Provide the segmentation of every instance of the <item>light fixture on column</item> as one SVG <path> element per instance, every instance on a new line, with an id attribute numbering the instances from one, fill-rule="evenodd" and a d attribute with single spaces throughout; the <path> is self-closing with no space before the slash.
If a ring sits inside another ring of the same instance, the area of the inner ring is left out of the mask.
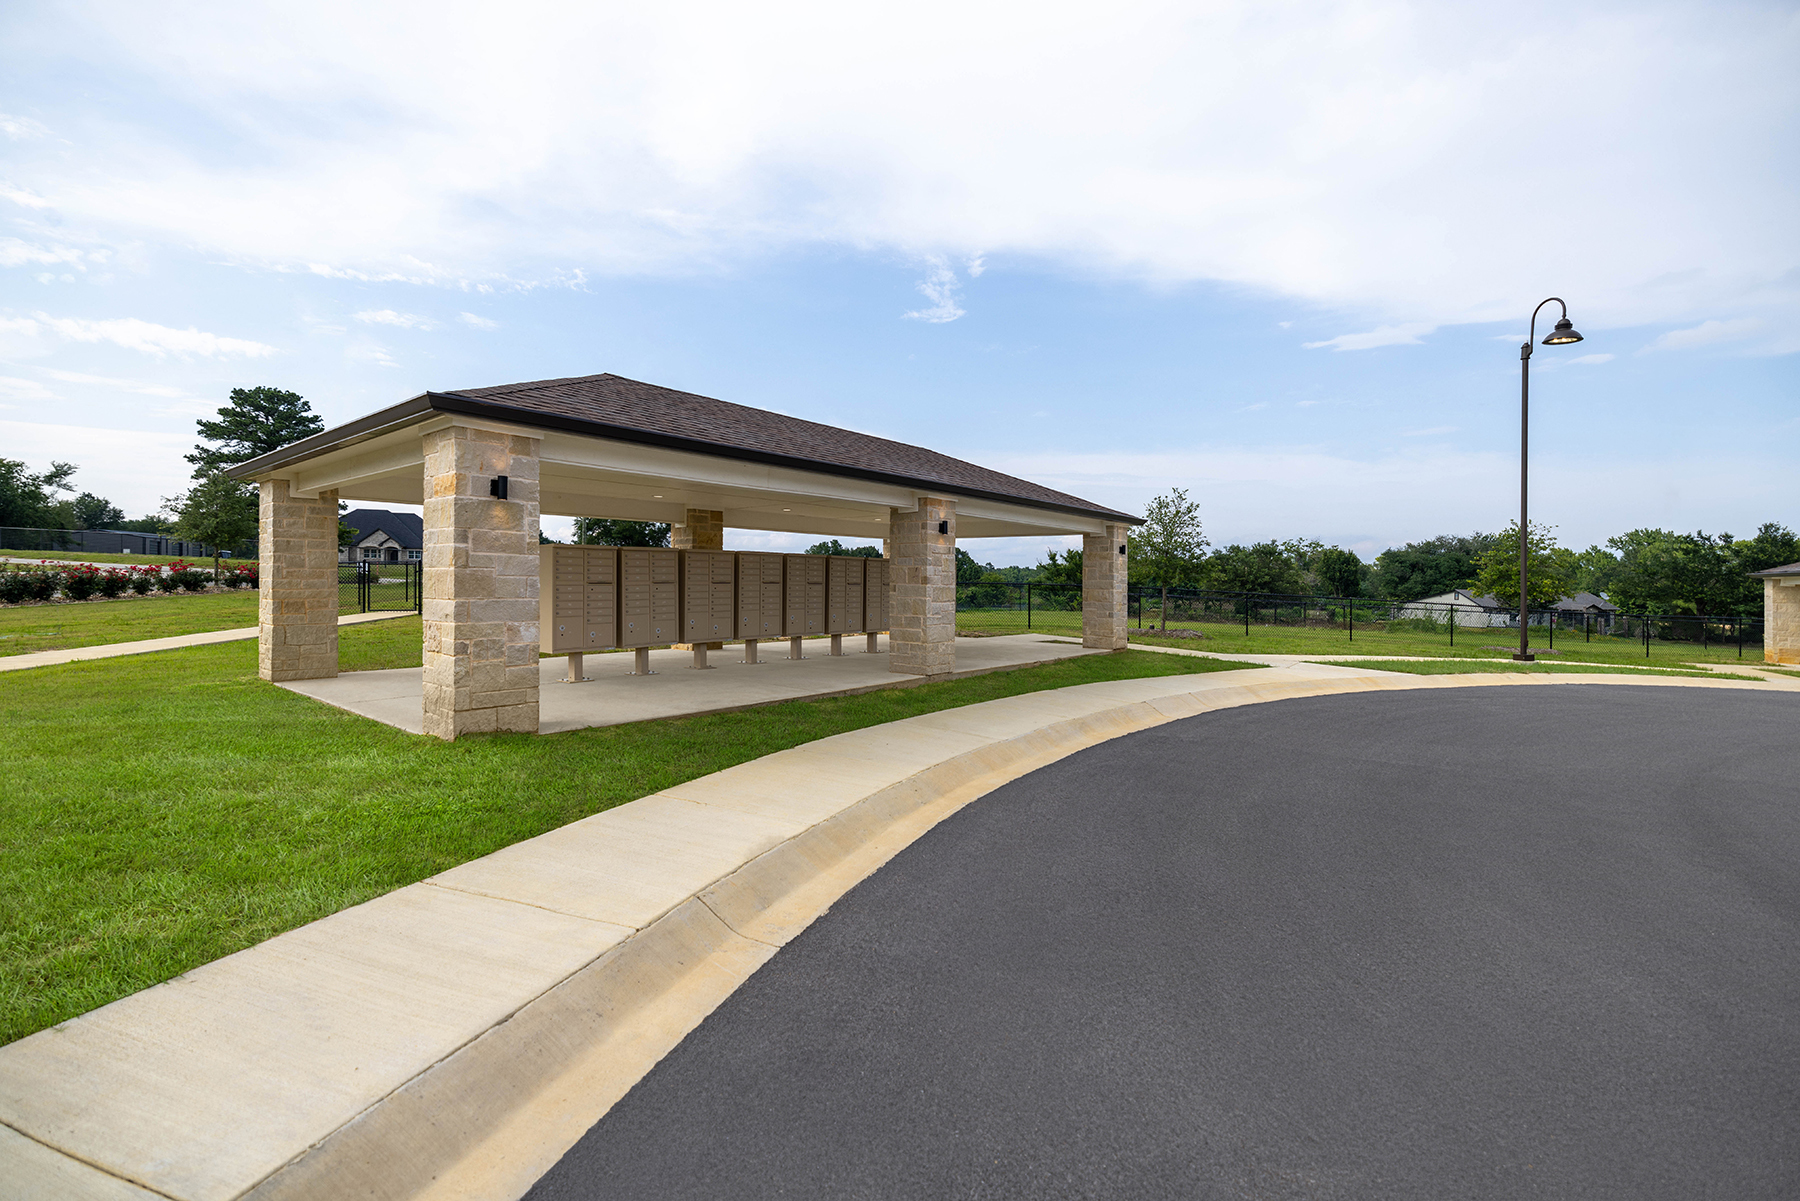
<path id="1" fill-rule="evenodd" d="M 947 535 L 949 531 L 948 522 L 947 520 L 938 522 L 938 533 L 941 535 Z"/>
<path id="2" fill-rule="evenodd" d="M 503 500 L 508 498 L 508 477 L 504 475 L 497 475 L 490 483 L 490 496 Z"/>

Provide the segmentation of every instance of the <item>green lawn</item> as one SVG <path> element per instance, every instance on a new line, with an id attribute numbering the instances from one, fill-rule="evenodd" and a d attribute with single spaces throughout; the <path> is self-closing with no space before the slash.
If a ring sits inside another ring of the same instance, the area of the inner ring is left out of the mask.
<path id="1" fill-rule="evenodd" d="M 258 594 L 253 588 L 232 591 L 46 604 L 30 604 L 0 608 L 0 656 L 257 626 Z"/>
<path id="2" fill-rule="evenodd" d="M 254 641 L 0 673 L 0 897 L 0 1043 L 18 1038 L 278 933 L 611 806 L 765 754 L 839 732 L 999 697 L 1103 680 L 1225 670 L 1244 665 L 1188 657 L 1128 652 L 856 696 L 794 702 L 733 713 L 539 736 L 487 735 L 449 743 L 404 733 L 266 684 L 257 678 Z M 418 617 L 343 628 L 339 651 L 345 668 L 397 667 L 420 662 Z"/>
<path id="3" fill-rule="evenodd" d="M 1728 672 L 1616 666 L 1585 666 L 1570 664 L 1525 663 L 1508 660 L 1496 662 L 1469 660 L 1438 659 L 1422 661 L 1418 660 L 1313 660 L 1323 665 L 1429 675 L 1507 673 L 1548 674 L 1617 674 L 1651 676 L 1672 676 L 1717 679 L 1758 680 L 1756 676 Z"/>
<path id="4" fill-rule="evenodd" d="M 179 560 L 211 568 L 212 562 L 210 556 L 202 558 L 139 554 L 105 553 L 92 553 L 81 551 L 58 551 L 16 550 L 0 548 L 0 558 L 22 559 L 34 562 L 43 561 L 60 562 L 64 561 L 150 565 L 167 565 Z M 221 566 L 227 567 L 247 563 L 255 564 L 256 559 L 221 558 Z"/>
<path id="5" fill-rule="evenodd" d="M 1247 637 L 1241 624 L 1171 622 L 1169 627 L 1199 630 L 1205 637 L 1198 640 L 1168 640 L 1167 645 L 1219 653 L 1325 655 L 1429 656 L 1468 659 L 1507 659 L 1517 648 L 1517 632 L 1504 629 L 1458 629 L 1453 647 L 1447 633 L 1388 631 L 1382 627 L 1357 625 L 1353 639 L 1342 629 L 1253 624 Z M 1754 664 L 1762 661 L 1761 645 L 1747 645 L 1741 660 L 1734 645 L 1652 641 L 1648 659 L 1641 640 L 1598 637 L 1585 642 L 1579 632 L 1558 631 L 1551 660 L 1677 666 L 1685 663 Z M 1548 647 L 1547 633 L 1533 630 L 1533 650 Z M 958 624 L 965 627 L 972 614 L 958 613 Z M 1139 640 L 1139 630 L 1132 628 L 1132 640 Z"/>

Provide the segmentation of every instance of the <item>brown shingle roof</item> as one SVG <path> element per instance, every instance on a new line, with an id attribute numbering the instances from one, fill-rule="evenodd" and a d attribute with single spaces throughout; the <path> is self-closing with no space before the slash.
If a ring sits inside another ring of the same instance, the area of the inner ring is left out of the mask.
<path id="1" fill-rule="evenodd" d="M 531 425 L 531 415 L 556 419 L 572 428 L 592 427 L 595 434 L 762 461 L 787 463 L 809 469 L 918 486 L 936 485 L 948 490 L 1138 523 L 1131 515 L 921 447 L 608 374 L 427 394 L 434 402 L 464 400 L 522 411 L 516 419 Z"/>
<path id="2" fill-rule="evenodd" d="M 1755 578 L 1780 577 L 1795 575 L 1800 575 L 1800 562 L 1773 567 L 1760 572 L 1748 573 Z"/>

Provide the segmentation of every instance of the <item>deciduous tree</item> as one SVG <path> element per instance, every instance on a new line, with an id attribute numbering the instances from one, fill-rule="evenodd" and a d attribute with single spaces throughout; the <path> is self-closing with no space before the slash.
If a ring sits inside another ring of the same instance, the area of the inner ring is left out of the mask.
<path id="1" fill-rule="evenodd" d="M 1532 522 L 1528 542 L 1528 581 L 1530 605 L 1535 609 L 1546 606 L 1573 592 L 1567 552 L 1559 553 L 1550 527 Z M 1505 605 L 1516 607 L 1519 602 L 1519 571 L 1520 547 L 1518 523 L 1514 522 L 1497 536 L 1492 545 L 1478 558 L 1472 586 L 1477 593 L 1491 595 Z"/>

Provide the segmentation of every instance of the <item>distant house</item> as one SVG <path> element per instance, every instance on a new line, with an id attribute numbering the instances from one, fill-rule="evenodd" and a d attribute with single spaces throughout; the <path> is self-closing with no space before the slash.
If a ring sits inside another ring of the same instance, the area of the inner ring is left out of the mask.
<path id="1" fill-rule="evenodd" d="M 1432 597 L 1422 598 L 1400 607 L 1396 615 L 1403 618 L 1428 618 L 1442 622 L 1451 613 L 1457 624 L 1464 627 L 1517 627 L 1517 609 L 1504 604 L 1491 595 L 1477 597 L 1465 590 L 1459 589 Z M 1619 608 L 1602 596 L 1585 591 L 1558 599 L 1549 608 L 1557 611 L 1559 627 L 1571 625 L 1575 618 L 1592 619 L 1595 631 L 1610 630 L 1613 617 Z M 1535 610 L 1531 619 L 1533 625 L 1545 624 L 1548 616 Z"/>
<path id="2" fill-rule="evenodd" d="M 1410 602 L 1398 608 L 1396 615 L 1401 618 L 1429 619 L 1442 622 L 1453 615 L 1456 624 L 1463 627 L 1485 627 L 1506 624 L 1506 616 L 1498 601 L 1491 596 L 1479 598 L 1464 590 L 1459 589 Z"/>
<path id="3" fill-rule="evenodd" d="M 368 562 L 394 563 L 422 561 L 423 551 L 422 516 L 377 509 L 356 509 L 342 515 L 339 520 L 357 533 L 349 546 L 340 549 L 340 563 Z"/>

